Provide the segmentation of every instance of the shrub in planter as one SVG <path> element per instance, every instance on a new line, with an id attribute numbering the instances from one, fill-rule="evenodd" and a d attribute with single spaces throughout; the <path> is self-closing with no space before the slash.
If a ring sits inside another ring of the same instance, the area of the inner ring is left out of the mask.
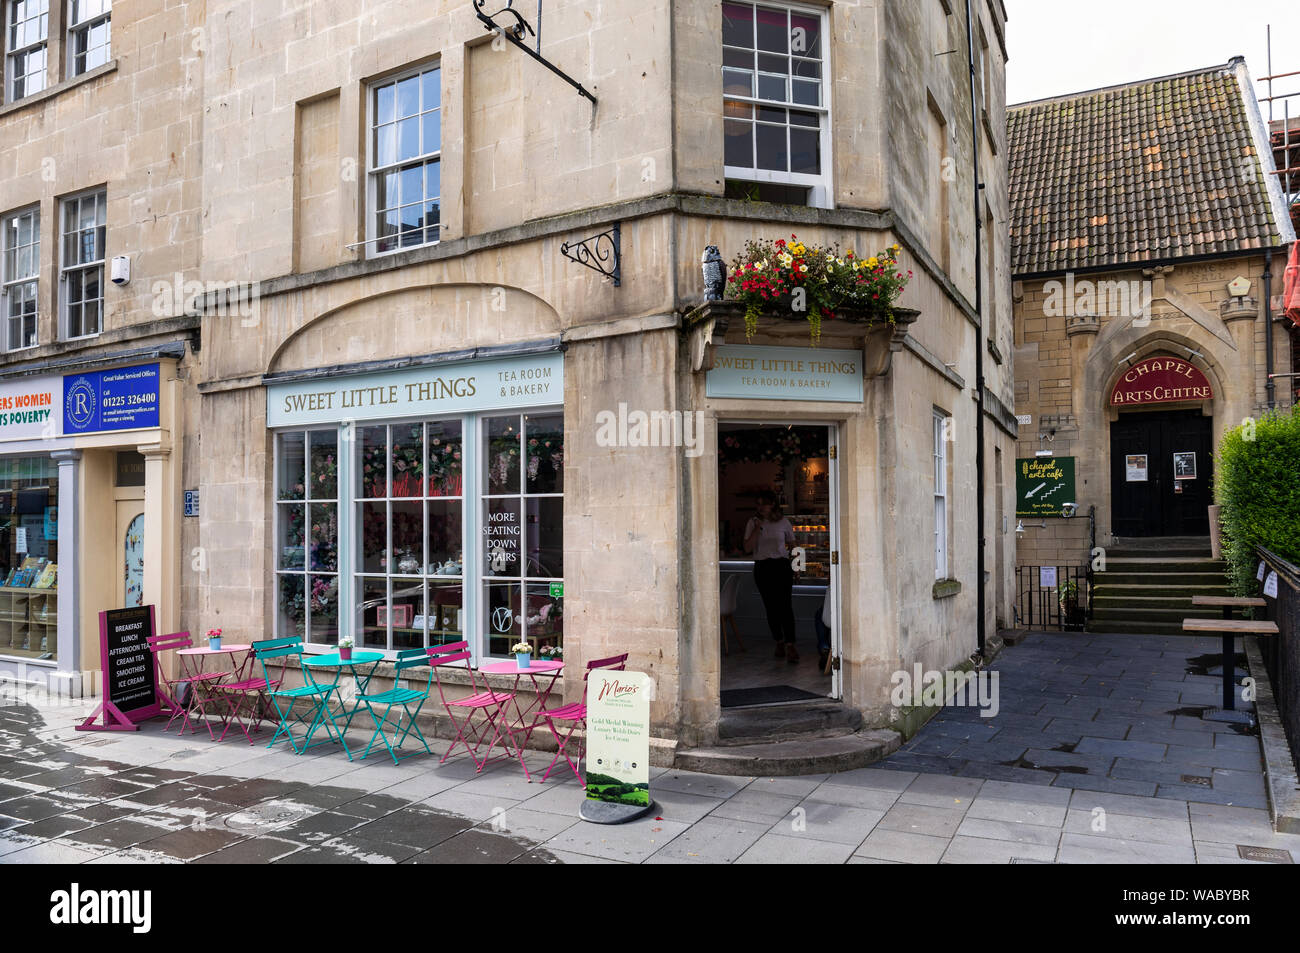
<path id="1" fill-rule="evenodd" d="M 1300 404 L 1289 413 L 1274 412 L 1226 432 L 1218 449 L 1215 497 L 1221 508 L 1223 551 L 1232 588 L 1238 596 L 1255 595 L 1257 561 L 1253 547 L 1261 545 L 1290 561 L 1300 561 Z"/>

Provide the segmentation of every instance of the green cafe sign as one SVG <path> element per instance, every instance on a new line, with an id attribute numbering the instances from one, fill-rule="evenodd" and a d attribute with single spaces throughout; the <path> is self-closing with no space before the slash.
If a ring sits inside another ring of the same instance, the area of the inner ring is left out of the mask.
<path id="1" fill-rule="evenodd" d="M 1076 502 L 1075 483 L 1075 457 L 1030 457 L 1017 459 L 1016 464 L 1017 517 L 1061 517 L 1063 503 Z"/>

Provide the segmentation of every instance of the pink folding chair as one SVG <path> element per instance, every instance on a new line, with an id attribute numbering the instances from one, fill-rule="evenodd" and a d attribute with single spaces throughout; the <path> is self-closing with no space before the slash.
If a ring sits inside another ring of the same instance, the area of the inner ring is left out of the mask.
<path id="1" fill-rule="evenodd" d="M 498 741 L 505 747 L 504 757 L 518 757 L 527 777 L 527 767 L 523 762 L 522 752 L 506 713 L 506 706 L 516 698 L 514 692 L 494 692 L 485 680 L 481 690 L 477 682 L 476 672 L 468 663 L 471 657 L 467 640 L 428 648 L 429 662 L 437 681 L 440 701 L 458 733 L 439 763 L 445 763 L 459 746 L 463 746 L 480 773 L 487 764 Z M 471 695 L 447 700 L 440 674 L 445 667 L 463 661 L 467 663 L 463 668 L 470 673 Z M 484 756 L 480 759 L 477 752 L 490 729 L 492 736 Z M 481 716 L 479 723 L 475 726 L 475 716 Z"/>
<path id="2" fill-rule="evenodd" d="M 257 731 L 268 713 L 268 693 L 280 690 L 288 668 L 285 659 L 280 659 L 281 664 L 278 669 L 266 668 L 265 674 L 271 678 L 255 676 L 251 667 L 255 652 L 251 650 L 235 675 L 236 681 L 224 683 L 218 686 L 226 710 L 225 715 L 226 723 L 218 740 L 223 740 L 232 724 L 238 726 L 250 745 L 254 743 L 250 731 Z M 253 646 L 274 646 L 296 642 L 295 638 L 254 642 Z"/>
<path id="3" fill-rule="evenodd" d="M 592 671 L 602 669 L 624 671 L 629 653 L 619 655 L 590 661 L 587 665 L 584 677 L 583 701 L 573 702 L 554 709 L 547 709 L 538 713 L 537 718 L 546 722 L 559 748 L 542 778 L 542 783 L 546 781 L 557 762 L 563 756 L 584 788 L 585 781 L 578 767 L 585 755 L 586 721 L 587 708 L 585 702 L 587 682 Z M 568 756 L 566 746 L 580 728 L 582 732 L 577 763 Z M 556 728 L 556 722 L 569 725 L 567 732 L 562 738 Z"/>
<path id="4" fill-rule="evenodd" d="M 191 648 L 194 644 L 188 631 L 163 635 L 147 636 L 148 649 L 153 653 L 159 693 L 163 695 L 171 712 L 164 730 L 169 730 L 172 723 L 177 717 L 183 718 L 179 734 L 183 734 L 187 724 L 197 733 L 197 723 L 191 723 L 191 714 L 207 716 L 207 706 L 215 700 L 208 688 L 227 676 L 229 672 L 187 672 L 182 655 L 176 678 L 169 678 L 162 663 L 161 652 Z M 188 686 L 190 695 L 188 702 L 184 707 L 175 699 L 181 685 Z M 211 725 L 207 725 L 211 737 L 216 739 Z"/>

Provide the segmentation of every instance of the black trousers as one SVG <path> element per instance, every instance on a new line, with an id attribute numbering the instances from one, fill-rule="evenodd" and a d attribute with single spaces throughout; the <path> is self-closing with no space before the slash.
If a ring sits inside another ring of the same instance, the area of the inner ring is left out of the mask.
<path id="1" fill-rule="evenodd" d="M 767 620 L 774 641 L 793 644 L 795 640 L 795 621 L 792 603 L 793 572 L 788 559 L 767 559 L 754 561 L 754 579 L 765 609 Z"/>

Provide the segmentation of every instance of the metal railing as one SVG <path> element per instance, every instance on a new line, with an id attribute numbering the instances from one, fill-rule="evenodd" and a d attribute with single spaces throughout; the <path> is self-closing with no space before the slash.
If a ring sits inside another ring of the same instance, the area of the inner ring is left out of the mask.
<path id="1" fill-rule="evenodd" d="M 1082 630 L 1092 615 L 1092 576 L 1090 565 L 1062 566 L 1016 566 L 1016 583 L 1015 622 L 1018 627 L 1039 629 Z"/>
<path id="2" fill-rule="evenodd" d="M 1266 565 L 1266 581 L 1268 572 L 1277 572 L 1277 598 L 1265 597 L 1266 607 L 1256 612 L 1276 624 L 1279 631 L 1277 637 L 1259 637 L 1258 643 L 1272 687 L 1275 700 L 1295 762 L 1300 765 L 1300 568 L 1261 547 L 1257 547 L 1258 556 Z"/>

